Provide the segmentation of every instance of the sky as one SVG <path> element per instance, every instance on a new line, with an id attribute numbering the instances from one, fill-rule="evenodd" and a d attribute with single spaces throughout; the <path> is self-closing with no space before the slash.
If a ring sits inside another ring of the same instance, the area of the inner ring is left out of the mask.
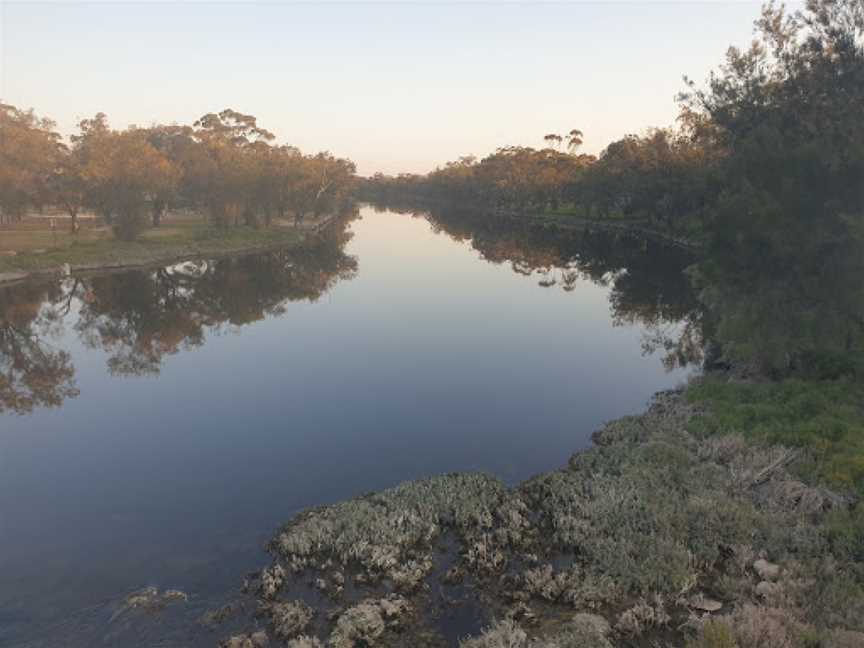
<path id="1" fill-rule="evenodd" d="M 745 46 L 752 40 L 752 25 L 759 12 L 759 1 L 500 3 L 78 2 L 0 2 L 0 100 L 54 119 L 63 134 L 73 133 L 78 120 L 104 111 L 114 127 L 160 123 L 191 123 L 203 114 L 229 107 L 256 116 L 260 125 L 277 134 L 277 142 L 295 145 L 307 152 L 326 150 L 356 161 L 359 174 L 425 172 L 465 154 L 484 155 L 503 145 L 543 146 L 543 134 L 579 128 L 585 133 L 584 153 L 599 153 L 609 142 L 652 126 L 671 126 L 677 114 L 675 95 L 684 88 L 683 75 L 702 82 L 719 65 L 729 45 Z"/>

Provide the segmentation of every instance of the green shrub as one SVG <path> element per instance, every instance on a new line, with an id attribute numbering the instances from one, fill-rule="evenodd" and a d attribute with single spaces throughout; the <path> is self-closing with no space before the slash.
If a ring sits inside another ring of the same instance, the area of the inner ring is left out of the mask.
<path id="1" fill-rule="evenodd" d="M 688 642 L 687 648 L 738 648 L 732 632 L 728 626 L 724 622 L 717 620 L 709 620 L 702 628 L 700 634 L 694 639 Z"/>
<path id="2" fill-rule="evenodd" d="M 818 381 L 792 379 L 769 383 L 736 383 L 714 379 L 708 379 L 690 389 L 687 395 L 692 402 L 709 405 L 706 415 L 694 420 L 691 426 L 693 432 L 703 435 L 739 434 L 758 442 L 802 448 L 807 451 L 796 466 L 803 477 L 820 481 L 833 488 L 855 491 L 864 496 L 864 384 L 847 379 Z"/>
<path id="3" fill-rule="evenodd" d="M 838 511 L 829 516 L 827 523 L 827 532 L 832 551 L 836 555 L 853 562 L 864 563 L 864 504 L 860 503 L 851 510 Z"/>

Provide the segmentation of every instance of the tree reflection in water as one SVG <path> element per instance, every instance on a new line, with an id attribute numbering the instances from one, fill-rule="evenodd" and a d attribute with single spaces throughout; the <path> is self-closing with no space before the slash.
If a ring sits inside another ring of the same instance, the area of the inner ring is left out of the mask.
<path id="1" fill-rule="evenodd" d="M 210 334 L 286 313 L 291 302 L 317 300 L 339 282 L 355 276 L 358 262 L 344 251 L 351 237 L 346 220 L 338 227 L 326 230 L 300 247 L 220 260 L 197 260 L 151 270 L 129 271 L 0 289 L 0 412 L 28 413 L 39 407 L 55 407 L 78 394 L 70 352 L 56 347 L 65 330 L 73 330 L 86 347 L 107 352 L 109 373 L 118 376 L 157 375 L 166 356 L 202 346 Z M 613 321 L 618 326 L 638 324 L 644 328 L 643 352 L 664 351 L 663 363 L 670 369 L 702 361 L 704 318 L 684 270 L 694 261 L 689 252 L 625 232 L 600 229 L 565 230 L 514 223 L 474 215 L 426 212 L 414 216 L 427 218 L 435 230 L 461 242 L 469 242 L 488 263 L 509 264 L 514 272 L 536 278 L 540 287 L 574 292 L 582 279 L 608 288 Z"/>
<path id="2" fill-rule="evenodd" d="M 580 279 L 609 288 L 610 306 L 615 326 L 640 325 L 645 329 L 641 348 L 648 355 L 662 350 L 664 367 L 672 369 L 704 362 L 706 318 L 693 290 L 687 271 L 697 258 L 688 250 L 624 230 L 591 227 L 568 229 L 504 220 L 498 217 L 473 213 L 446 211 L 417 211 L 408 209 L 403 212 L 429 220 L 434 230 L 461 242 L 468 242 L 486 261 L 496 264 L 509 264 L 513 271 L 522 275 L 536 277 L 540 287 L 575 291 Z"/>
<path id="3" fill-rule="evenodd" d="M 351 279 L 357 272 L 357 260 L 344 252 L 351 235 L 345 222 L 339 227 L 326 230 L 299 247 L 213 261 L 197 260 L 151 270 L 126 271 L 38 284 L 25 284 L 0 289 L 0 412 L 26 414 L 39 407 L 56 407 L 79 393 L 75 385 L 75 369 L 69 352 L 55 347 L 64 329 L 72 329 L 87 347 L 107 352 L 109 373 L 118 376 L 135 376 L 159 373 L 164 357 L 203 345 L 208 334 L 230 327 L 241 327 L 269 316 L 284 316 L 291 301 L 315 301 L 341 281 Z"/>
<path id="4" fill-rule="evenodd" d="M 55 347 L 50 341 L 58 335 L 61 308 L 69 305 L 63 303 L 61 287 L 53 282 L 15 286 L 0 290 L 0 413 L 8 412 L 26 414 L 40 407 L 58 407 L 65 399 L 77 396 L 78 392 L 75 382 L 75 371 L 68 352 Z"/>

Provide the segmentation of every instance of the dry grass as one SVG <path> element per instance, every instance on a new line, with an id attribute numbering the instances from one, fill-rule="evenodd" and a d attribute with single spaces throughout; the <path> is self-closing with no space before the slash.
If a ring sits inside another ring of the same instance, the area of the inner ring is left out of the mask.
<path id="1" fill-rule="evenodd" d="M 71 246 L 75 241 L 82 242 L 87 242 L 113 238 L 110 228 L 97 226 L 93 221 L 81 221 L 81 228 L 76 238 L 71 233 L 68 220 L 56 219 L 57 228 L 53 233 L 50 228 L 50 219 L 38 217 L 30 217 L 19 223 L 0 226 L 0 254 L 14 252 L 19 254 L 31 252 L 35 250 L 63 249 Z"/>
<path id="2" fill-rule="evenodd" d="M 64 214 L 47 213 L 43 215 L 30 215 L 17 223 L 0 225 L 0 255 L 9 253 L 24 254 L 42 250 L 51 251 L 67 249 L 75 245 L 98 241 L 110 240 L 114 238 L 111 227 L 102 223 L 90 214 L 85 214 L 79 217 L 79 232 L 73 236 L 71 229 L 71 219 Z M 164 217 L 162 227 L 147 230 L 142 237 L 144 240 L 166 238 L 178 235 L 188 228 L 202 225 L 203 221 L 200 216 L 186 212 L 174 212 Z M 55 231 L 51 230 L 51 220 L 55 222 Z"/>

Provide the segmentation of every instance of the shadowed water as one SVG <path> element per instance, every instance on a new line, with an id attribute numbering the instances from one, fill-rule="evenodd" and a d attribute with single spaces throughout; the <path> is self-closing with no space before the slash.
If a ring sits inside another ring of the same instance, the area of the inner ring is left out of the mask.
<path id="1" fill-rule="evenodd" d="M 226 631 L 205 629 L 194 621 L 203 612 L 233 598 L 245 572 L 265 564 L 262 547 L 277 526 L 299 510 L 425 476 L 454 471 L 486 471 L 512 483 L 564 463 L 603 421 L 641 410 L 653 392 L 681 383 L 698 355 L 697 312 L 682 271 L 690 261 L 685 252 L 617 233 L 520 228 L 503 229 L 479 218 L 399 214 L 366 207 L 359 218 L 325 233 L 304 249 L 0 289 L 0 646 L 213 645 Z M 128 593 L 148 585 L 187 591 L 191 601 L 156 612 L 124 611 L 121 602 Z"/>

